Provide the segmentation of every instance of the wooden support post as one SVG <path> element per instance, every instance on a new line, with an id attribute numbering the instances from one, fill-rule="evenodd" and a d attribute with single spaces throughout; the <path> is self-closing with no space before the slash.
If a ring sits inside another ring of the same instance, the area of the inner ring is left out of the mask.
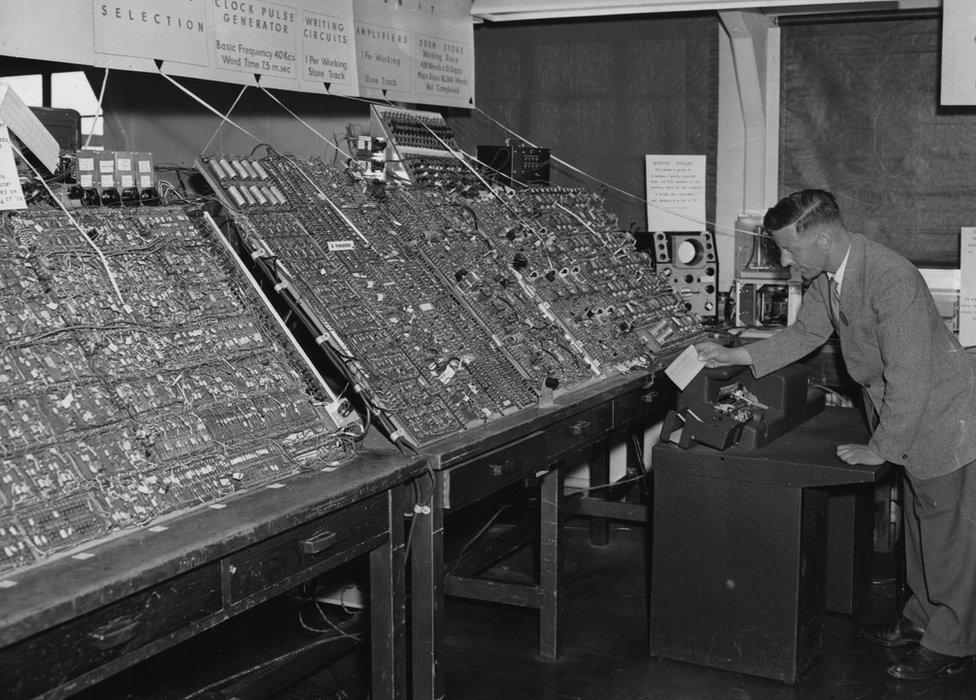
<path id="1" fill-rule="evenodd" d="M 396 486 L 388 492 L 387 506 L 390 540 L 370 553 L 370 600 L 372 697 L 395 699 L 403 697 L 406 692 L 406 637 L 405 580 L 405 549 L 403 519 L 404 503 L 403 486 Z"/>
<path id="2" fill-rule="evenodd" d="M 561 585 L 562 553 L 562 531 L 560 514 L 563 486 L 563 474 L 558 465 L 543 477 L 540 492 L 540 535 L 541 541 L 540 584 L 542 592 L 542 603 L 540 611 L 540 654 L 543 659 L 550 661 L 558 659 L 561 653 L 558 629 L 562 606 Z"/>
<path id="3" fill-rule="evenodd" d="M 443 588 L 444 576 L 443 547 L 443 472 L 437 471 L 429 514 L 415 513 L 414 537 L 411 554 L 412 652 L 413 697 L 417 700 L 438 700 L 444 697 L 444 679 L 439 667 L 441 658 L 444 634 Z"/>
<path id="4" fill-rule="evenodd" d="M 610 479 L 610 456 L 608 443 L 600 442 L 591 447 L 589 459 L 589 481 L 591 487 L 608 484 Z M 598 546 L 603 546 L 607 544 L 609 539 L 609 525 L 606 519 L 601 517 L 590 517 L 590 544 Z M 591 497 L 596 498 L 604 498 L 607 493 L 596 490 Z"/>

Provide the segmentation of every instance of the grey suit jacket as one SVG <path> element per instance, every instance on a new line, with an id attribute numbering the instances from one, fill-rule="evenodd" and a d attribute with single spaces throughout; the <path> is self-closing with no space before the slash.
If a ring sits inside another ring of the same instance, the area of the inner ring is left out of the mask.
<path id="1" fill-rule="evenodd" d="M 878 422 L 868 446 L 888 462 L 904 465 L 914 479 L 926 479 L 944 475 L 976 460 L 976 362 L 959 344 L 938 313 L 924 280 L 914 265 L 886 247 L 854 233 L 840 297 L 838 333 L 843 356 L 850 376 L 862 386 L 867 401 L 877 413 Z M 768 339 L 747 346 L 757 378 L 799 359 L 823 344 L 834 330 L 828 306 L 829 281 L 824 273 L 814 280 L 804 294 L 796 322 Z"/>

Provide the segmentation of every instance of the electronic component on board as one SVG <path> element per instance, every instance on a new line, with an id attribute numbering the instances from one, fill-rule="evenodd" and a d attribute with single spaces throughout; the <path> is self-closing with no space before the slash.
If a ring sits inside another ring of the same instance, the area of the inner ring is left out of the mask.
<path id="1" fill-rule="evenodd" d="M 243 240 L 260 270 L 371 409 L 391 439 L 421 443 L 499 418 L 538 401 L 650 363 L 703 337 L 701 324 L 661 275 L 652 272 L 596 195 L 578 188 L 540 187 L 524 190 L 502 200 L 487 191 L 462 187 L 409 187 L 350 178 L 347 171 L 313 160 L 271 154 L 259 162 L 268 176 L 268 187 L 284 195 L 274 207 L 247 201 L 245 194 L 251 183 L 239 177 L 221 179 L 212 175 L 213 156 L 201 156 L 200 168 L 243 232 Z"/>
<path id="2" fill-rule="evenodd" d="M 648 251 L 653 259 L 657 270 L 667 278 L 674 289 L 683 298 L 687 309 L 704 321 L 714 322 L 717 318 L 718 258 L 712 231 L 655 231 L 649 233 L 650 242 Z"/>
<path id="3" fill-rule="evenodd" d="M 550 174 L 550 150 L 527 145 L 516 140 L 504 145 L 479 145 L 477 149 L 477 159 L 487 170 L 486 175 L 487 179 L 499 179 L 502 184 L 514 188 L 549 184 Z"/>
<path id="4" fill-rule="evenodd" d="M 84 234 L 60 211 L 24 210 L 0 218 L 0 455 L 0 572 L 27 565 L 120 528 L 138 526 L 164 514 L 218 498 L 305 469 L 341 461 L 352 454 L 352 436 L 335 431 L 355 419 L 323 382 L 313 381 L 307 364 L 230 256 L 214 226 L 200 227 L 180 208 L 165 206 L 80 210 L 76 216 Z"/>

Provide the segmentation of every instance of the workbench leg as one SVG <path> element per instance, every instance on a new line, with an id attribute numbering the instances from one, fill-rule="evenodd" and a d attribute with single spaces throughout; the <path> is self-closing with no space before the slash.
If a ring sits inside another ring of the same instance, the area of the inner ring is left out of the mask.
<path id="1" fill-rule="evenodd" d="M 630 479 L 639 476 L 646 476 L 646 469 L 638 454 L 635 444 L 635 440 L 643 439 L 644 428 L 639 428 L 633 431 L 625 433 L 624 438 L 626 470 L 625 478 Z M 623 500 L 631 503 L 640 504 L 642 492 L 641 482 L 634 482 L 627 490 Z M 643 483 L 647 486 L 646 477 Z"/>
<path id="2" fill-rule="evenodd" d="M 608 484 L 610 480 L 610 452 L 608 443 L 601 442 L 594 445 L 590 450 L 588 466 L 589 470 L 589 482 L 591 487 Z M 603 517 L 590 516 L 590 541 L 591 545 L 603 546 L 609 543 L 609 522 Z M 607 488 L 589 493 L 589 497 L 602 499 L 606 497 Z"/>
<path id="3" fill-rule="evenodd" d="M 403 523 L 404 501 L 404 486 L 396 486 L 388 492 L 388 518 L 390 534 L 390 540 L 370 553 L 370 600 L 372 697 L 394 700 L 404 697 L 406 690 L 406 621 L 405 598 L 405 548 Z"/>
<path id="4" fill-rule="evenodd" d="M 444 632 L 443 612 L 444 600 L 443 592 L 444 578 L 443 545 L 443 480 L 441 472 L 435 472 L 436 478 L 429 514 L 415 513 L 414 535 L 412 544 L 411 559 L 412 664 L 413 696 L 416 700 L 436 700 L 444 697 L 444 679 L 440 670 Z M 425 494 L 430 487 L 427 477 L 421 477 L 420 491 Z"/>
<path id="5" fill-rule="evenodd" d="M 563 489 L 563 474 L 561 466 L 556 466 L 542 479 L 540 498 L 540 551 L 541 559 L 540 574 L 541 600 L 540 617 L 540 654 L 542 659 L 550 661 L 558 659 L 561 653 L 558 629 L 562 607 L 561 584 L 562 558 L 562 530 L 560 520 L 560 506 Z"/>

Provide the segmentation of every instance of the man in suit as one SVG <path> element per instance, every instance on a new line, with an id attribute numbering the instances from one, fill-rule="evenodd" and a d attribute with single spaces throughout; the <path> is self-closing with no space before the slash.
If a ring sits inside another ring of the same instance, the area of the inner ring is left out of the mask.
<path id="1" fill-rule="evenodd" d="M 868 444 L 838 444 L 837 455 L 848 464 L 880 464 L 885 461 L 904 466 L 904 513 L 907 581 L 913 593 L 897 623 L 863 628 L 860 633 L 870 641 L 889 647 L 911 647 L 911 652 L 885 670 L 896 679 L 923 680 L 963 671 L 965 659 L 976 651 L 976 364 L 945 325 L 916 266 L 891 250 L 845 228 L 834 196 L 823 190 L 803 190 L 783 199 L 765 213 L 763 228 L 781 249 L 783 262 L 798 270 L 807 287 L 796 322 L 768 339 L 731 349 L 707 342 L 696 345 L 700 359 L 710 366 L 750 365 L 758 378 L 814 351 L 836 330 L 849 374 L 862 388 L 873 431 Z"/>

